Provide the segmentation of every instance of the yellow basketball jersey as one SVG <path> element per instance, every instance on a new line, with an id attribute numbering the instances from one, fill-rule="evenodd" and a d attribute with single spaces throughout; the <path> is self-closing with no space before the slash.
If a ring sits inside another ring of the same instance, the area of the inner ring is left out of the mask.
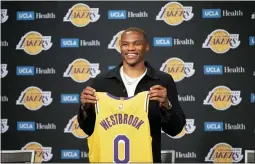
<path id="1" fill-rule="evenodd" d="M 116 97 L 104 92 L 96 92 L 96 95 L 99 100 L 97 102 L 95 106 L 96 118 L 94 130 L 93 134 L 88 138 L 89 156 L 89 162 L 104 162 L 117 163 L 140 162 L 153 162 L 152 151 L 152 139 L 150 133 L 150 129 L 148 115 L 148 106 L 149 100 L 148 95 L 148 91 L 138 93 L 136 96 L 126 98 Z"/>

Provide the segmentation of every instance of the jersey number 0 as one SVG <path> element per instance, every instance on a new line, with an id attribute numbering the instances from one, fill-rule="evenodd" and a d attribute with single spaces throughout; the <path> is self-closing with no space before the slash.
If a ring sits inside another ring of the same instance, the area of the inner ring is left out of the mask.
<path id="1" fill-rule="evenodd" d="M 128 137 L 124 135 L 117 135 L 114 140 L 114 162 L 119 163 L 128 163 L 130 160 L 130 141 Z M 122 160 L 119 159 L 119 144 L 122 143 L 123 143 L 125 148 L 124 149 L 124 159 Z"/>

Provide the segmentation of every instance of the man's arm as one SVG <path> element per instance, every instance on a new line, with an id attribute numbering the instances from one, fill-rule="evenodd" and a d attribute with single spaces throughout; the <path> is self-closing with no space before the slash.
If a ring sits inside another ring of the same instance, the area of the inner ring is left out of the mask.
<path id="1" fill-rule="evenodd" d="M 81 104 L 79 110 L 77 117 L 78 122 L 80 127 L 84 132 L 85 133 L 90 136 L 93 133 L 94 129 L 95 121 L 96 117 L 94 107 L 94 105 L 90 104 L 89 105 L 85 105 Z"/>
<path id="2" fill-rule="evenodd" d="M 95 124 L 96 117 L 95 112 L 95 105 L 93 104 L 80 104 L 79 110 L 77 115 L 77 119 L 80 127 L 84 132 L 85 133 L 90 136 L 93 133 Z M 96 86 L 96 82 L 95 84 L 96 79 L 95 79 L 92 81 L 91 88 L 97 89 Z"/>
<path id="3" fill-rule="evenodd" d="M 186 117 L 182 109 L 178 100 L 178 94 L 175 82 L 174 81 L 170 75 L 167 85 L 168 84 L 166 88 L 167 90 L 167 94 L 169 102 L 169 109 L 163 108 L 161 108 L 161 112 L 162 124 L 161 122 L 162 129 L 164 132 L 172 136 L 175 136 L 181 132 L 186 123 Z"/>

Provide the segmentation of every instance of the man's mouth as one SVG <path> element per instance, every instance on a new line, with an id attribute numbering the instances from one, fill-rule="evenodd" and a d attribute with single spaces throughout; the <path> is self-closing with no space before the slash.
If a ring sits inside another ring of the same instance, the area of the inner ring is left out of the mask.
<path id="1" fill-rule="evenodd" d="M 126 55 L 127 59 L 133 59 L 137 57 L 139 55 L 135 53 L 129 53 L 127 54 Z"/>

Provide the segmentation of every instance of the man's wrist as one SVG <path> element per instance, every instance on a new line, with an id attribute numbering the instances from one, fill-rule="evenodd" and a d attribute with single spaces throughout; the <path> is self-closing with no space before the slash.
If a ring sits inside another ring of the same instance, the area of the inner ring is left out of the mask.
<path id="1" fill-rule="evenodd" d="M 170 101 L 168 99 L 167 102 L 164 103 L 167 104 L 162 106 L 163 109 L 168 111 L 172 109 L 172 105 Z"/>
<path id="2" fill-rule="evenodd" d="M 84 111 L 91 106 L 90 105 L 90 104 L 84 103 L 86 104 L 81 104 L 81 108 L 83 112 Z"/>

